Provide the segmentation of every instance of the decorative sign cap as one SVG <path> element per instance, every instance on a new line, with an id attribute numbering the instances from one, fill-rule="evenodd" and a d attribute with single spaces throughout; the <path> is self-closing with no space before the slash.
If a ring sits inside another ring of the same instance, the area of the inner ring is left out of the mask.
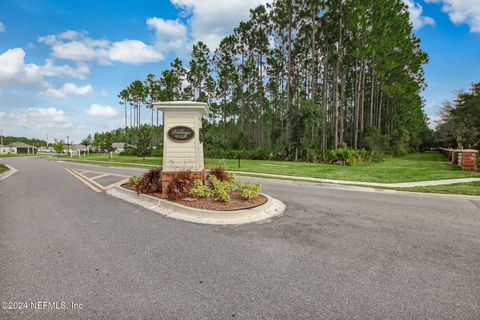
<path id="1" fill-rule="evenodd" d="M 158 101 L 152 103 L 155 108 L 162 111 L 195 111 L 199 112 L 203 115 L 207 115 L 209 113 L 209 109 L 208 104 L 202 102 L 182 101 Z"/>

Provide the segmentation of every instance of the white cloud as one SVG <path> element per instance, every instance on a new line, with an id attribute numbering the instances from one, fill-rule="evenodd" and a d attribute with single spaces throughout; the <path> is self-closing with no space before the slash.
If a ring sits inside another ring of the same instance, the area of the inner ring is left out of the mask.
<path id="1" fill-rule="evenodd" d="M 164 59 L 163 54 L 155 49 L 154 47 L 147 45 L 141 41 L 135 40 L 122 40 L 124 41 L 114 42 L 112 46 L 109 51 L 109 58 L 113 61 L 117 61 L 125 63 L 134 64 L 138 64 L 150 62 L 156 62 Z"/>
<path id="2" fill-rule="evenodd" d="M 4 32 L 6 29 L 5 24 L 4 26 L 4 22 L 3 24 L 1 20 L 0 23 L 0 32 Z"/>
<path id="3" fill-rule="evenodd" d="M 46 64 L 40 67 L 42 75 L 52 77 L 64 75 L 65 76 L 69 76 L 73 78 L 82 79 L 86 79 L 86 75 L 91 71 L 88 65 L 82 63 L 78 63 L 76 67 L 72 67 L 68 65 L 55 65 L 54 60 L 50 59 L 46 59 Z"/>
<path id="4" fill-rule="evenodd" d="M 83 86 L 79 86 L 79 87 L 72 83 L 66 83 L 60 88 L 50 87 L 45 90 L 46 91 L 39 93 L 42 95 L 51 97 L 62 98 L 68 98 L 69 95 L 86 95 L 94 92 L 93 88 L 90 84 Z"/>
<path id="5" fill-rule="evenodd" d="M 95 61 L 101 65 L 108 65 L 115 61 L 131 64 L 137 64 L 153 62 L 157 62 L 164 59 L 164 57 L 161 46 L 149 45 L 139 40 L 129 39 L 113 42 L 102 39 L 94 39 L 87 36 L 85 32 L 81 32 L 70 30 L 56 35 L 48 35 L 39 37 L 38 41 L 51 47 L 51 56 L 54 58 L 74 61 L 80 63 Z"/>
<path id="6" fill-rule="evenodd" d="M 147 19 L 147 24 L 150 29 L 154 29 L 156 38 L 155 46 L 160 52 L 165 53 L 173 51 L 184 51 L 188 44 L 188 32 L 186 26 L 178 20 L 165 20 L 161 18 L 154 17 Z"/>
<path id="7" fill-rule="evenodd" d="M 47 85 L 41 73 L 40 67 L 34 64 L 25 64 L 25 53 L 23 49 L 19 48 L 13 48 L 15 49 L 10 49 L 0 55 L 0 84 L 5 86 L 26 85 L 31 85 L 38 86 Z"/>
<path id="8" fill-rule="evenodd" d="M 419 4 L 414 2 L 414 0 L 403 0 L 403 2 L 407 5 L 411 23 L 412 23 L 413 27 L 414 30 L 418 30 L 425 26 L 430 25 L 435 25 L 435 21 L 430 17 L 421 15 L 423 14 L 423 7 Z"/>
<path id="9" fill-rule="evenodd" d="M 64 129 L 73 127 L 72 121 L 66 117 L 63 110 L 57 109 L 53 106 L 48 108 L 28 108 L 22 112 L 0 112 L 0 125 L 7 127 L 18 126 L 30 128 L 64 128 Z"/>
<path id="10" fill-rule="evenodd" d="M 79 62 L 92 61 L 97 61 L 101 64 L 109 64 L 108 53 L 110 42 L 106 40 L 96 40 L 89 37 L 85 33 L 69 30 L 57 35 L 50 35 L 39 37 L 38 41 L 51 47 L 52 51 L 51 55 L 55 58 L 75 61 Z"/>
<path id="11" fill-rule="evenodd" d="M 217 46 L 222 38 L 232 33 L 234 28 L 238 26 L 239 22 L 248 19 L 249 15 L 249 10 L 261 4 L 265 4 L 269 0 L 231 0 L 227 1 L 209 0 L 170 0 L 174 5 L 182 9 L 190 15 L 189 23 L 192 34 L 195 41 L 202 41 L 206 43 L 212 51 Z"/>
<path id="12" fill-rule="evenodd" d="M 465 23 L 469 25 L 471 32 L 480 33 L 480 0 L 426 0 L 427 3 L 438 3 L 442 5 L 442 11 L 448 14 L 451 21 L 455 24 L 460 24 Z"/>
<path id="13" fill-rule="evenodd" d="M 81 34 L 79 32 L 71 30 L 68 30 L 64 32 L 59 34 L 58 37 L 61 39 L 65 39 L 72 40 L 78 38 Z"/>
<path id="14" fill-rule="evenodd" d="M 88 66 L 79 63 L 76 67 L 65 65 L 55 65 L 54 61 L 50 59 L 47 59 L 44 65 L 38 65 L 31 63 L 25 63 L 25 51 L 21 48 L 14 48 L 6 51 L 0 55 L 0 84 L 4 86 L 16 86 L 23 85 L 44 87 L 48 87 L 49 85 L 45 78 L 46 77 L 68 76 L 79 79 L 84 79 L 90 70 Z"/>
<path id="15" fill-rule="evenodd" d="M 114 107 L 109 106 L 105 106 L 97 104 L 92 104 L 88 110 L 87 109 L 87 114 L 94 116 L 109 118 L 114 117 L 118 115 L 118 111 L 113 108 Z"/>

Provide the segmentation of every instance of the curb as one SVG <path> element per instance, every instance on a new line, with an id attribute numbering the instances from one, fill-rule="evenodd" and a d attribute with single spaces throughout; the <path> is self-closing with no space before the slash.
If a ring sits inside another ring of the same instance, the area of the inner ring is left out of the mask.
<path id="1" fill-rule="evenodd" d="M 1 181 L 9 177 L 18 171 L 17 169 L 7 164 L 4 164 L 9 170 L 1 174 L 0 175 L 0 181 Z"/>
<path id="2" fill-rule="evenodd" d="M 266 203 L 255 208 L 230 211 L 216 211 L 193 208 L 161 199 L 152 196 L 140 194 L 122 187 L 116 186 L 105 193 L 128 202 L 139 205 L 147 209 L 151 210 L 168 217 L 179 220 L 202 224 L 223 225 L 237 225 L 261 221 L 280 215 L 284 212 L 286 207 L 282 202 L 267 195 L 263 194 L 267 199 Z"/>

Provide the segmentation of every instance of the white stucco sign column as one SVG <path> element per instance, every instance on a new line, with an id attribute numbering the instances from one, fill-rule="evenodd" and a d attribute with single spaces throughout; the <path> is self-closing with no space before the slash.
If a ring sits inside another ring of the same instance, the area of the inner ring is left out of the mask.
<path id="1" fill-rule="evenodd" d="M 175 172 L 186 170 L 190 170 L 198 175 L 198 177 L 203 179 L 204 163 L 203 144 L 201 140 L 202 117 L 208 115 L 209 109 L 206 103 L 183 101 L 173 101 L 169 102 L 154 102 L 152 106 L 163 112 L 164 124 L 163 155 L 163 168 L 162 172 L 163 176 L 162 180 L 169 180 L 171 175 Z"/>

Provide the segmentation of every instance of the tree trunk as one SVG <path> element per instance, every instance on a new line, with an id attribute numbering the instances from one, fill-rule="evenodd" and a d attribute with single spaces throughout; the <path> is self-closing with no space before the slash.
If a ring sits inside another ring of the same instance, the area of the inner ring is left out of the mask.
<path id="1" fill-rule="evenodd" d="M 316 94 L 316 57 L 317 53 L 316 46 L 316 21 L 317 13 L 318 9 L 316 0 L 315 2 L 314 0 L 314 4 L 312 7 L 312 40 L 311 51 L 312 59 L 311 92 L 311 100 L 315 102 Z"/>
<path id="2" fill-rule="evenodd" d="M 371 84 L 370 102 L 370 109 L 369 124 L 372 125 L 373 125 L 373 120 L 374 102 L 374 92 L 375 82 L 375 78 L 373 74 L 373 70 L 372 69 Z"/>
<path id="3" fill-rule="evenodd" d="M 323 68 L 323 77 L 322 82 L 323 80 L 322 91 L 322 110 L 323 108 L 322 117 L 322 134 L 321 139 L 322 159 L 324 160 L 326 159 L 327 137 L 326 137 L 327 115 L 327 92 L 328 86 L 327 81 L 328 69 L 328 65 L 327 60 L 328 50 L 325 57 L 324 55 Z"/>
<path id="4" fill-rule="evenodd" d="M 344 111 L 345 105 L 345 75 L 342 73 L 341 77 L 340 92 L 339 114 L 339 142 L 340 146 L 342 146 L 344 142 L 344 117 L 345 109 Z"/>
<path id="5" fill-rule="evenodd" d="M 361 74 L 360 89 L 360 97 L 359 108 L 360 112 L 359 117 L 359 146 L 363 146 L 364 125 L 364 95 L 365 75 L 365 67 L 363 62 L 362 64 Z"/>
<path id="6" fill-rule="evenodd" d="M 380 90 L 380 99 L 378 109 L 378 113 L 377 118 L 378 116 L 377 125 L 377 129 L 380 133 L 381 131 L 381 114 L 383 101 L 383 94 Z"/>
<path id="7" fill-rule="evenodd" d="M 287 85 L 286 89 L 287 103 L 287 116 L 290 110 L 291 98 L 291 92 L 290 94 L 291 88 L 291 50 L 292 36 L 293 10 L 291 2 L 290 3 L 289 17 L 288 30 L 288 51 L 287 74 Z M 286 135 L 285 141 L 288 143 L 289 133 L 289 121 L 287 120 L 285 135 Z"/>
<path id="8" fill-rule="evenodd" d="M 333 115 L 334 129 L 334 149 L 338 149 L 338 96 L 337 98 L 338 90 L 338 81 L 337 77 L 338 77 L 339 62 L 337 57 L 333 79 L 334 83 L 333 84 L 333 99 L 334 111 Z"/>
<path id="9" fill-rule="evenodd" d="M 140 119 L 141 115 L 141 111 L 140 109 L 141 107 L 139 102 L 138 107 L 138 116 L 137 121 L 138 119 L 138 123 L 137 127 L 140 127 L 141 121 Z"/>
<path id="10" fill-rule="evenodd" d="M 358 143 L 359 123 L 359 114 L 360 114 L 359 110 L 359 106 L 360 96 L 359 98 L 361 72 L 356 74 L 355 85 L 355 91 L 354 95 L 355 99 L 354 104 L 354 134 L 353 139 L 354 139 L 353 143 L 354 149 L 358 149 Z"/>

